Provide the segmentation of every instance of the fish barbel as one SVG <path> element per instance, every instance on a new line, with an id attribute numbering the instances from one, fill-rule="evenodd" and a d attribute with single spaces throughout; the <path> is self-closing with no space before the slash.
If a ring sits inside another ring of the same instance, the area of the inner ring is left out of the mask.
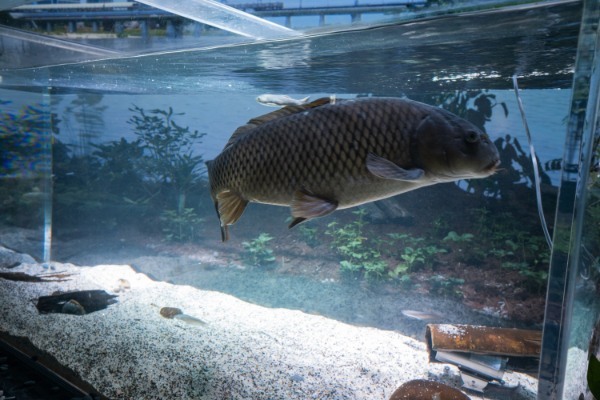
<path id="1" fill-rule="evenodd" d="M 289 106 L 253 119 L 236 130 L 223 150 L 214 160 L 207 162 L 211 194 L 221 225 L 222 241 L 228 240 L 228 226 L 234 224 L 241 216 L 249 201 L 290 207 L 293 219 L 289 227 L 310 219 L 327 215 L 338 209 L 344 209 L 437 183 L 472 178 L 484 178 L 494 173 L 499 163 L 498 151 L 488 136 L 471 123 L 445 110 L 410 100 L 395 98 L 362 98 L 331 101 L 331 98 L 322 98 L 305 105 Z"/>

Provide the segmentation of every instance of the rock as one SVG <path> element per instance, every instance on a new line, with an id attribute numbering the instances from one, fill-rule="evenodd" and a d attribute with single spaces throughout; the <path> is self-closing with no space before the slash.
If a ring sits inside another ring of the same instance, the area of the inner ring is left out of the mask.
<path id="1" fill-rule="evenodd" d="M 462 400 L 467 400 L 471 399 L 459 390 L 447 385 L 437 382 L 418 379 L 403 383 L 392 395 L 389 400 Z"/>
<path id="2" fill-rule="evenodd" d="M 27 254 L 19 253 L 1 246 L 0 247 L 0 268 L 13 268 L 23 263 L 36 263 L 34 258 Z"/>
<path id="3" fill-rule="evenodd" d="M 365 205 L 368 211 L 367 219 L 374 223 L 388 223 L 393 222 L 408 225 L 412 224 L 413 217 L 405 208 L 401 206 L 397 199 L 393 198 L 389 198 Z"/>

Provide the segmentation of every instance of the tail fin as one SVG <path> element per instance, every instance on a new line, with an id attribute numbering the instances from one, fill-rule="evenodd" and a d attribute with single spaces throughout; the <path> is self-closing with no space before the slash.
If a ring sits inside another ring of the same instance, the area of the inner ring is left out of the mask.
<path id="1" fill-rule="evenodd" d="M 212 172 L 213 166 L 213 159 L 205 162 L 207 169 L 210 193 L 220 224 L 221 233 L 221 237 L 223 242 L 227 241 L 229 238 L 228 232 L 227 225 L 223 225 L 223 224 L 219 210 L 219 206 L 216 194 L 213 188 L 213 182 L 212 178 L 213 176 Z"/>
<path id="2" fill-rule="evenodd" d="M 224 242 L 229 239 L 228 226 L 234 224 L 242 215 L 248 203 L 239 193 L 223 188 L 216 189 L 213 181 L 214 177 L 213 172 L 213 161 L 206 161 L 211 195 L 220 224 L 222 241 Z"/>

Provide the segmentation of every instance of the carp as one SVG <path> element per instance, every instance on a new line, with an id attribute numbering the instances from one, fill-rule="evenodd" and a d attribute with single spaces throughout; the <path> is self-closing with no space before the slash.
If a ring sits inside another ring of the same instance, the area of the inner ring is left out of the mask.
<path id="1" fill-rule="evenodd" d="M 249 202 L 255 202 L 290 207 L 293 219 L 290 228 L 304 221 L 327 215 L 335 211 L 382 199 L 433 184 L 473 178 L 484 178 L 494 173 L 500 163 L 498 150 L 487 135 L 471 123 L 443 109 L 406 99 L 394 98 L 370 98 L 342 99 L 322 98 L 307 104 L 289 106 L 253 119 L 236 130 L 221 153 L 207 164 L 211 195 L 220 221 L 223 242 L 229 238 L 228 227 L 238 220 Z"/>

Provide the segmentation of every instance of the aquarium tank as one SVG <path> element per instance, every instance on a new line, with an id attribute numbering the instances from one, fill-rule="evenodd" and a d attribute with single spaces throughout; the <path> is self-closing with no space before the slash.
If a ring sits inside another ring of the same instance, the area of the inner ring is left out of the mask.
<path id="1" fill-rule="evenodd" d="M 521 1 L 485 0 L 192 0 L 148 0 L 116 2 L 11 0 L 0 3 L 0 399 L 515 399 L 600 399 L 600 2 L 596 0 Z"/>

